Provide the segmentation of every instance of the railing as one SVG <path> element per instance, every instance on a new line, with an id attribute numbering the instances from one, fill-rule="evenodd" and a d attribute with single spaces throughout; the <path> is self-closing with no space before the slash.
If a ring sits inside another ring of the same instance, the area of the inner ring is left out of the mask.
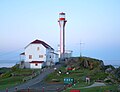
<path id="1" fill-rule="evenodd" d="M 18 89 L 17 87 L 12 91 L 15 92 L 60 92 L 67 89 L 67 88 L 72 86 L 72 84 L 68 84 L 70 85 L 64 85 L 63 87 L 52 89 L 47 89 L 44 87 L 43 87 L 39 89 L 33 89 L 29 88 L 25 89 Z M 10 89 L 6 88 L 6 92 L 9 92 L 9 90 Z"/>

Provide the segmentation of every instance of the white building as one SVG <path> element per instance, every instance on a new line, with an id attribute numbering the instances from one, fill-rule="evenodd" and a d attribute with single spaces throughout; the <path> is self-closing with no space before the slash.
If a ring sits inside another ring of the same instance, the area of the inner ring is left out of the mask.
<path id="1" fill-rule="evenodd" d="M 20 54 L 21 60 L 21 61 L 25 61 L 23 62 L 25 63 L 21 62 L 21 67 L 24 68 L 42 68 L 43 66 L 47 66 L 54 65 L 56 61 L 57 63 L 58 61 L 58 54 L 54 53 L 54 49 L 49 45 L 43 41 L 39 40 L 36 40 L 32 42 L 25 47 L 25 52 Z"/>

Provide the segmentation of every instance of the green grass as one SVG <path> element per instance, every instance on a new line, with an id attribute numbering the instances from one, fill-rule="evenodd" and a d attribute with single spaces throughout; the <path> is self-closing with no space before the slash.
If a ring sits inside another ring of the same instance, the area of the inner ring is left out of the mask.
<path id="1" fill-rule="evenodd" d="M 8 70 L 0 76 L 0 90 L 8 88 L 13 86 L 18 85 L 25 82 L 22 80 L 28 77 L 33 75 L 31 74 L 33 73 L 37 73 L 37 72 L 41 70 L 39 69 L 21 69 L 17 68 L 19 69 L 10 69 Z M 1 68 L 1 71 L 6 71 L 4 69 L 2 70 Z"/>
<path id="2" fill-rule="evenodd" d="M 108 92 L 108 90 L 112 90 L 112 92 L 117 92 L 117 85 L 111 85 L 113 86 L 108 86 L 96 87 L 88 88 L 80 87 L 80 86 L 77 88 L 73 86 L 63 91 L 64 92 L 70 92 L 71 89 L 77 89 L 81 91 L 82 92 Z"/>
<path id="3" fill-rule="evenodd" d="M 12 86 L 18 85 L 18 84 L 22 83 L 22 78 L 24 77 L 11 77 L 7 78 L 0 80 L 0 89 L 4 89 L 8 88 Z"/>
<path id="4" fill-rule="evenodd" d="M 66 78 L 74 78 L 77 83 L 71 87 L 69 88 L 65 91 L 63 92 L 69 92 L 71 88 L 72 89 L 80 89 L 81 91 L 82 92 L 104 92 L 106 90 L 115 90 L 115 92 L 116 92 L 117 87 L 116 85 L 101 87 L 87 88 L 83 88 L 86 86 L 88 86 L 94 83 L 94 81 L 99 79 L 102 80 L 108 76 L 108 74 L 104 73 L 105 72 L 99 70 L 99 68 L 97 71 L 97 68 L 93 70 L 85 69 L 86 68 L 73 71 L 72 72 L 71 70 L 69 75 L 63 73 L 66 71 L 65 67 L 60 67 L 62 68 L 58 69 L 62 71 L 62 74 L 60 76 L 58 75 L 57 74 L 58 71 L 52 72 L 54 73 L 49 74 L 45 80 L 45 82 L 49 82 L 48 83 L 52 81 L 52 79 L 57 79 L 60 81 L 58 82 L 64 83 L 63 79 Z M 85 80 L 86 76 L 89 76 L 91 78 L 91 82 L 90 84 L 86 84 Z"/>
<path id="5" fill-rule="evenodd" d="M 75 88 L 78 88 L 79 86 L 82 87 L 87 86 L 89 85 L 85 83 L 85 76 L 88 74 L 89 70 L 87 69 L 80 70 L 70 71 L 70 75 L 69 73 L 68 75 L 63 72 L 67 71 L 65 69 L 65 67 L 60 67 L 62 68 L 58 69 L 62 71 L 62 74 L 61 75 L 57 75 L 58 71 L 56 71 L 48 75 L 46 79 L 44 81 L 48 83 L 52 82 L 52 79 L 56 79 L 60 81 L 57 83 L 64 83 L 64 78 L 74 78 L 78 85 L 75 86 Z M 92 83 L 92 82 L 91 81 L 91 83 Z"/>
<path id="6" fill-rule="evenodd" d="M 57 71 L 54 72 L 48 75 L 47 78 L 45 79 L 45 82 L 48 82 L 49 83 L 49 82 L 52 82 L 52 79 L 56 79 L 59 80 L 60 83 L 64 83 L 64 81 L 63 80 L 64 78 L 74 78 L 74 79 L 77 82 L 77 84 L 79 84 L 80 87 L 88 86 L 88 84 L 85 83 L 85 78 L 87 74 L 89 73 L 89 70 L 88 69 L 83 69 L 83 70 L 75 70 L 75 71 L 70 71 L 70 74 L 67 75 L 67 74 L 64 73 L 59 76 L 59 75 L 57 75 Z M 62 67 L 60 69 L 62 72 L 65 72 L 65 68 L 64 67 Z M 93 81 L 91 83 L 93 83 Z M 90 85 L 90 84 L 89 85 Z M 77 86 L 76 87 L 77 87 Z"/>

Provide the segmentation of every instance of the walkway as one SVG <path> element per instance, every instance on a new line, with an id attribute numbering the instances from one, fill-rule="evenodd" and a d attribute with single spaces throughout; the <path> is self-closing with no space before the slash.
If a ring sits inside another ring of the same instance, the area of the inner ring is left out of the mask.
<path id="1" fill-rule="evenodd" d="M 99 82 L 95 82 L 95 83 L 89 86 L 83 88 L 88 88 L 100 86 L 106 86 L 106 84 L 104 83 Z"/>

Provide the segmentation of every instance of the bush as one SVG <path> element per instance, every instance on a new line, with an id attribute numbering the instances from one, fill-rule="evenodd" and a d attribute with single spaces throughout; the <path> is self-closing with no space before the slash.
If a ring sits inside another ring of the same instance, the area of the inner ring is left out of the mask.
<path id="1" fill-rule="evenodd" d="M 58 79 L 53 79 L 50 81 L 55 82 L 60 82 L 60 80 Z"/>
<path id="2" fill-rule="evenodd" d="M 113 82 L 109 79 L 104 81 L 107 83 L 109 83 Z"/>
<path id="3" fill-rule="evenodd" d="M 17 64 L 10 69 L 13 71 L 15 71 L 19 69 L 19 64 Z"/>
<path id="4" fill-rule="evenodd" d="M 8 72 L 4 74 L 2 74 L 2 78 L 7 78 L 12 76 L 13 75 L 9 72 Z"/>

